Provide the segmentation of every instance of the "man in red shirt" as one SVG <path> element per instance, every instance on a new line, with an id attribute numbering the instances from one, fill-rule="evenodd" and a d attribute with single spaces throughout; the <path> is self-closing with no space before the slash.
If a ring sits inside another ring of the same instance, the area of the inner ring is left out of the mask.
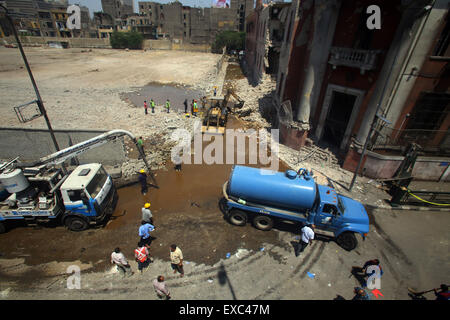
<path id="1" fill-rule="evenodd" d="M 450 293 L 448 289 L 448 286 L 444 284 L 441 284 L 439 293 L 435 288 L 434 291 L 434 292 L 436 296 L 436 300 L 449 300 L 450 298 Z"/>

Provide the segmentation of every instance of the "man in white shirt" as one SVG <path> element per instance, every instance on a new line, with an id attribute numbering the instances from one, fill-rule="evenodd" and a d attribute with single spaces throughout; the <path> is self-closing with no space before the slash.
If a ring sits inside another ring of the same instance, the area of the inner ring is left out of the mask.
<path id="1" fill-rule="evenodd" d="M 122 271 L 123 276 L 127 275 L 130 276 L 134 274 L 134 273 L 131 269 L 131 267 L 123 254 L 120 250 L 120 248 L 116 248 L 113 253 L 112 251 L 111 258 L 111 263 L 116 265 L 121 273 Z"/>
<path id="2" fill-rule="evenodd" d="M 301 230 L 301 238 L 297 247 L 295 254 L 297 257 L 302 251 L 303 253 L 304 248 L 310 244 L 314 238 L 314 230 L 315 226 L 316 225 L 313 224 L 309 225 L 305 225 Z"/>

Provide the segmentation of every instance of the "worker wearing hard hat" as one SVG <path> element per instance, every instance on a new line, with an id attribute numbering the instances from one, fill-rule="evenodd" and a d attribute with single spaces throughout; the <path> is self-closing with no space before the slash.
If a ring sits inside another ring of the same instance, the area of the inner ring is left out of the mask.
<path id="1" fill-rule="evenodd" d="M 197 102 L 198 101 L 194 100 L 193 105 L 193 115 L 196 116 L 198 111 L 198 107 Z"/>
<path id="2" fill-rule="evenodd" d="M 155 224 L 153 222 L 151 210 L 149 209 L 151 205 L 148 201 L 147 203 L 144 204 L 144 206 L 141 211 L 142 213 L 142 221 L 144 221 L 153 225 Z"/>
<path id="3" fill-rule="evenodd" d="M 139 181 L 141 185 L 141 192 L 144 196 L 146 194 L 148 190 L 147 183 L 147 176 L 144 169 L 141 169 L 140 172 L 139 177 Z"/>

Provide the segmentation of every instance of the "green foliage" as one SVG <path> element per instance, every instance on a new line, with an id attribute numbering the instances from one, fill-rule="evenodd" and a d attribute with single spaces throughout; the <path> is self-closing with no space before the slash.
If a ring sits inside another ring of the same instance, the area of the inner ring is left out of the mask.
<path id="1" fill-rule="evenodd" d="M 212 45 L 212 52 L 221 53 L 222 48 L 226 46 L 228 52 L 232 50 L 241 51 L 239 50 L 244 50 L 245 44 L 245 32 L 229 31 L 224 31 L 217 34 L 214 42 Z"/>
<path id="2" fill-rule="evenodd" d="M 113 48 L 117 48 L 122 49 L 126 48 L 133 49 L 141 49 L 142 47 L 142 43 L 144 38 L 142 34 L 136 31 L 125 32 L 121 32 L 115 31 L 111 34 L 110 41 L 110 43 L 112 47 Z"/>

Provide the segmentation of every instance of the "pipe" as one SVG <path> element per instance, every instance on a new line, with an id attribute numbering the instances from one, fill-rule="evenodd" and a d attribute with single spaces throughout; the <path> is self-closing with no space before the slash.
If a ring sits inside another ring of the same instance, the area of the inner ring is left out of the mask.
<path id="1" fill-rule="evenodd" d="M 419 31 L 416 33 L 411 46 L 408 51 L 406 58 L 401 71 L 398 76 L 394 85 L 394 87 L 388 99 L 386 107 L 384 111 L 383 112 L 383 117 L 387 117 L 386 116 L 391 106 L 394 99 L 394 97 L 401 83 L 401 80 L 408 66 L 414 51 L 417 45 L 420 36 L 422 35 L 423 31 L 425 25 L 428 20 L 431 10 L 429 10 L 427 15 L 425 19 L 422 19 L 421 23 L 419 27 Z M 434 0 L 431 6 L 432 8 L 436 2 Z"/>

